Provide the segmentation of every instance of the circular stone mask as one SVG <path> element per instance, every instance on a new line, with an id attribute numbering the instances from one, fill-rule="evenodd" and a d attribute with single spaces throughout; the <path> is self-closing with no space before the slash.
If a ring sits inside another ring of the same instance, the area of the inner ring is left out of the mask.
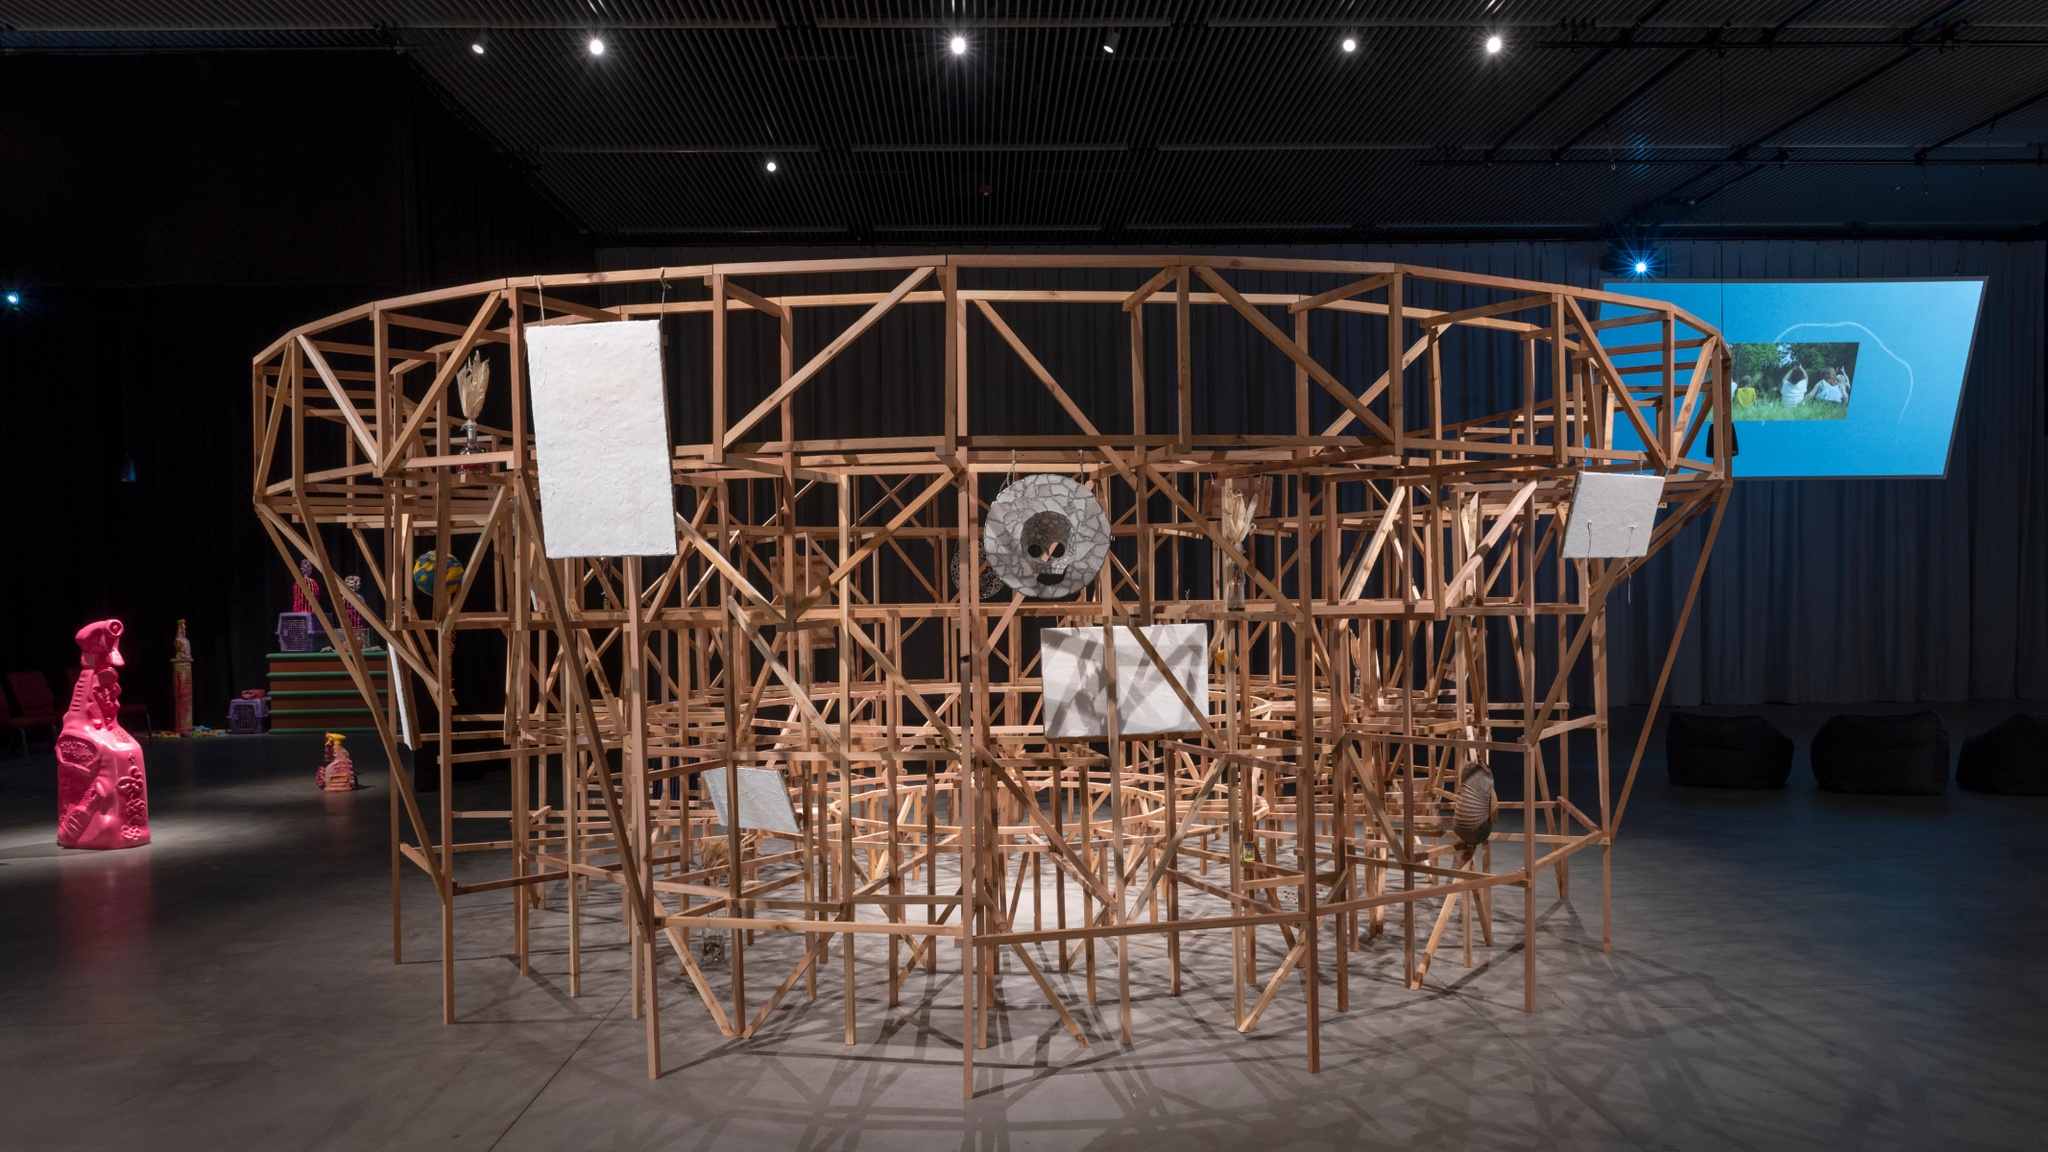
<path id="1" fill-rule="evenodd" d="M 999 493 L 989 508 L 982 545 L 986 560 L 1006 584 L 1032 598 L 1055 599 L 1076 594 L 1095 577 L 1106 557 L 1111 541 L 1111 528 L 1105 513 L 1089 488 L 1063 475 L 1049 473 L 1025 475 Z"/>

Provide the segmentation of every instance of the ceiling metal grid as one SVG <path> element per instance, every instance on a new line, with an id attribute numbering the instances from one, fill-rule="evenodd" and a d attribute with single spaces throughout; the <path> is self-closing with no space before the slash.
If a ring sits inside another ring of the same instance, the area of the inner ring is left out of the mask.
<path id="1" fill-rule="evenodd" d="M 342 0 L 13 0 L 0 28 L 0 51 L 399 50 L 593 233 L 616 237 L 1034 241 L 1051 237 L 1126 242 L 1269 237 L 1352 238 L 1412 231 L 1495 233 L 1697 229 L 2037 229 L 2048 216 L 2048 5 L 2034 0 L 1026 0 L 936 4 L 923 0 Z"/>

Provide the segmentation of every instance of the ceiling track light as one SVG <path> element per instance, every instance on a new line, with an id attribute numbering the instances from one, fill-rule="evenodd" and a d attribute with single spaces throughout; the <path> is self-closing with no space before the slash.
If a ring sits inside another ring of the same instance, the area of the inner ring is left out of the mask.
<path id="1" fill-rule="evenodd" d="M 1340 43 L 1341 50 L 1346 54 L 1350 54 L 1355 52 L 1358 46 L 1357 40 L 1355 36 L 1347 34 L 1342 39 Z"/>
<path id="2" fill-rule="evenodd" d="M 778 162 L 771 158 L 766 161 L 765 166 L 765 170 L 769 173 L 774 173 L 778 171 Z"/>
<path id="3" fill-rule="evenodd" d="M 1639 241 L 1615 242 L 1602 264 L 1615 270 L 1615 274 L 1637 280 L 1655 278 L 1662 263 L 1659 251 Z"/>
<path id="4" fill-rule="evenodd" d="M 481 56 L 485 54 L 486 49 L 483 40 L 479 39 L 470 43 L 470 49 L 473 54 Z"/>
<path id="5" fill-rule="evenodd" d="M 960 56 L 966 53 L 968 46 L 967 39 L 962 35 L 956 34 L 950 38 L 949 46 L 951 53 L 955 56 Z"/>
<path id="6" fill-rule="evenodd" d="M 1102 52 L 1112 55 L 1116 52 L 1120 38 L 1120 32 L 1116 30 L 1110 30 L 1104 33 L 1101 44 Z"/>
<path id="7" fill-rule="evenodd" d="M 589 38 L 586 46 L 588 52 L 591 56 L 596 57 L 604 55 L 607 47 L 605 42 L 601 37 L 594 35 Z"/>
<path id="8" fill-rule="evenodd" d="M 1497 55 L 1501 53 L 1504 47 L 1504 42 L 1500 34 L 1488 35 L 1484 45 L 1485 51 L 1490 55 Z"/>

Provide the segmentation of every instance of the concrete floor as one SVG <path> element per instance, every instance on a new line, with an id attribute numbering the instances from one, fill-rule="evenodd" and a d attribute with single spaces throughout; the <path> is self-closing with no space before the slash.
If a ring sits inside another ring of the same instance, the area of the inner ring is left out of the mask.
<path id="1" fill-rule="evenodd" d="M 68 854 L 53 845 L 54 765 L 47 752 L 0 766 L 0 1147 L 11 1149 L 807 1149 L 1326 1148 L 2023 1148 L 2048 1146 L 2048 907 L 2047 798 L 1863 798 L 1816 793 L 1803 761 L 1807 739 L 1832 708 L 1769 708 L 1801 747 L 1790 790 L 1755 795 L 1669 788 L 1654 743 L 1615 858 L 1615 950 L 1601 954 L 1596 856 L 1582 857 L 1570 905 L 1541 892 L 1539 1012 L 1522 1013 L 1519 898 L 1502 892 L 1499 943 L 1466 970 L 1448 948 L 1421 994 L 1400 988 L 1398 948 L 1382 945 L 1359 959 L 1345 1016 L 1326 988 L 1322 1075 L 1304 1073 L 1299 981 L 1283 993 L 1253 1036 L 1231 1031 L 1227 989 L 1195 972 L 1178 1001 L 1163 995 L 1158 944 L 1134 945 L 1136 1043 L 1116 1045 L 1114 988 L 1082 1019 L 1095 1047 L 1078 1050 L 1022 974 L 1007 978 L 996 1046 L 979 1054 L 977 1098 L 961 1101 L 953 953 L 893 1011 L 881 1002 L 883 944 L 860 950 L 859 1044 L 845 1047 L 836 958 L 811 1004 L 794 994 L 755 1041 L 722 1041 L 679 980 L 664 992 L 664 1078 L 645 1080 L 641 1025 L 627 1018 L 623 952 L 602 923 L 590 929 L 584 996 L 568 997 L 559 914 L 538 918 L 535 978 L 520 980 L 509 957 L 509 915 L 495 894 L 465 899 L 459 924 L 458 1025 L 439 1025 L 438 932 L 425 879 L 408 870 L 407 964 L 391 964 L 383 773 L 352 796 L 314 791 L 317 736 L 159 742 L 149 748 L 155 843 L 138 851 Z M 2019 705 L 1943 708 L 1956 743 Z M 1640 718 L 1621 716 L 1615 743 L 1625 749 Z"/>

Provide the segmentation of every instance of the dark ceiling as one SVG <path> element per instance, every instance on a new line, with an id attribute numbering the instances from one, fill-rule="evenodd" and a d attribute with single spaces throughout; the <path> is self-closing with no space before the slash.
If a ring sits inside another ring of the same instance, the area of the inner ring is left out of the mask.
<path id="1" fill-rule="evenodd" d="M 8 0 L 0 45 L 7 53 L 250 50 L 402 51 L 484 133 L 592 233 L 615 242 L 1129 243 L 1595 235 L 2039 235 L 2048 224 L 2048 3 L 2043 0 L 1089 0 L 968 4 L 841 0 L 517 0 L 499 5 L 452 0 Z"/>

